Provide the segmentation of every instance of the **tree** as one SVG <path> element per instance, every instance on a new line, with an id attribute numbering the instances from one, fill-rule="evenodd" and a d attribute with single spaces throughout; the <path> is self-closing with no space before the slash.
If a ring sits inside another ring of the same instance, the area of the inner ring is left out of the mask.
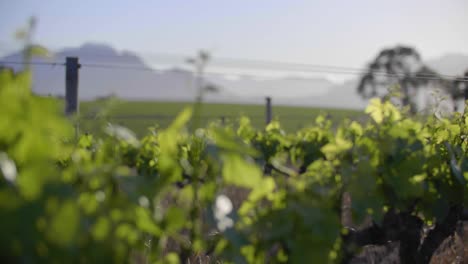
<path id="1" fill-rule="evenodd" d="M 366 72 L 362 77 L 357 88 L 358 93 L 364 98 L 377 97 L 381 97 L 386 95 L 390 85 L 394 84 L 398 84 L 400 88 L 401 105 L 409 107 L 411 113 L 415 113 L 416 107 L 414 100 L 414 96 L 418 89 L 431 83 L 435 83 L 441 81 L 437 73 L 422 63 L 420 54 L 413 48 L 405 46 L 397 46 L 395 47 L 382 50 L 377 56 L 369 65 Z"/>

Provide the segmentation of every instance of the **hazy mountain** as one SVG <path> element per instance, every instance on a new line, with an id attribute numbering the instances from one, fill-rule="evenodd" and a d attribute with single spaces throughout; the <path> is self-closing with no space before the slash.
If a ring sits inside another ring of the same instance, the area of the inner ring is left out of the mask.
<path id="1" fill-rule="evenodd" d="M 340 84 L 335 85 L 330 88 L 327 93 L 316 96 L 311 96 L 299 98 L 291 102 L 288 104 L 301 105 L 322 107 L 331 108 L 354 109 L 364 109 L 367 105 L 367 100 L 362 99 L 356 92 L 356 88 L 358 83 L 358 79 L 352 79 Z M 280 97 L 278 102 L 283 103 L 283 101 Z"/>
<path id="2" fill-rule="evenodd" d="M 192 73 L 182 69 L 158 70 L 151 70 L 145 62 L 135 54 L 127 51 L 119 52 L 107 45 L 99 44 L 85 44 L 77 48 L 66 48 L 55 53 L 53 58 L 47 59 L 34 58 L 33 62 L 56 62 L 61 65 L 67 56 L 74 56 L 79 57 L 79 61 L 82 65 L 79 71 L 79 93 L 80 99 L 90 99 L 113 94 L 123 98 L 132 99 L 165 100 L 191 100 L 195 97 L 196 91 L 193 83 L 194 79 Z M 256 103 L 263 103 L 264 97 L 292 98 L 323 94 L 327 92 L 334 84 L 325 78 L 309 79 L 294 77 L 283 78 L 257 79 L 246 76 L 242 76 L 236 79 L 226 78 L 220 75 L 207 75 L 207 82 L 214 84 L 219 88 L 219 92 L 205 96 L 210 101 Z M 34 91 L 39 94 L 64 95 L 64 86 L 65 70 L 63 66 L 33 65 Z M 1 58 L 6 61 L 21 61 L 22 57 L 20 52 Z M 21 66 L 15 65 L 14 68 L 18 70 Z"/>
<path id="3" fill-rule="evenodd" d="M 107 45 L 99 44 L 85 44 L 77 48 L 68 48 L 57 51 L 51 59 L 34 59 L 35 63 L 47 61 L 62 64 L 67 56 L 77 56 L 83 66 L 79 72 L 79 95 L 81 100 L 85 100 L 103 96 L 114 95 L 128 99 L 167 100 L 193 100 L 196 93 L 193 83 L 193 76 L 191 72 L 182 69 L 156 70 L 151 70 L 138 55 L 127 51 L 119 52 Z M 302 105 L 324 107 L 353 108 L 364 108 L 367 102 L 361 99 L 356 92 L 357 79 L 350 80 L 341 84 L 336 84 L 324 78 L 302 78 L 298 77 L 278 78 L 266 78 L 262 79 L 245 76 L 231 78 L 221 75 L 208 75 L 208 82 L 212 83 L 219 87 L 219 92 L 206 95 L 207 101 L 220 102 L 253 103 L 263 103 L 266 96 L 272 96 L 274 103 L 288 105 Z M 33 69 L 34 79 L 34 91 L 39 94 L 64 95 L 65 87 L 65 68 L 61 65 L 52 66 L 46 65 L 34 65 Z M 459 54 L 452 54 L 426 61 L 431 67 L 442 74 L 457 75 L 468 69 L 468 56 Z M 20 53 L 15 53 L 1 59 L 7 61 L 21 61 L 22 57 Z M 19 69 L 20 65 L 14 65 L 14 69 Z"/>
<path id="4" fill-rule="evenodd" d="M 234 96 L 239 98 L 248 96 L 250 97 L 263 98 L 267 96 L 272 97 L 281 97 L 288 100 L 306 96 L 325 94 L 334 86 L 334 83 L 324 78 L 304 78 L 296 77 L 274 78 L 261 79 L 249 77 L 243 77 L 236 79 L 228 79 L 218 76 L 209 76 L 209 80 L 213 83 L 218 84 L 222 89 L 222 90 L 230 93 Z"/>
<path id="5" fill-rule="evenodd" d="M 464 72 L 468 70 L 468 55 L 461 54 L 457 54 L 449 54 L 433 59 L 427 61 L 426 63 L 433 69 L 441 74 L 458 76 L 463 74 Z"/>
<path id="6" fill-rule="evenodd" d="M 80 99 L 89 99 L 113 94 L 123 98 L 146 99 L 172 99 L 189 100 L 196 95 L 191 85 L 192 75 L 189 71 L 173 69 L 162 72 L 152 70 L 136 55 L 130 52 L 118 52 L 107 45 L 95 44 L 85 44 L 78 48 L 67 48 L 57 52 L 49 59 L 34 59 L 33 62 L 65 62 L 66 56 L 74 56 L 79 57 L 79 62 L 83 65 L 79 71 L 79 93 Z M 64 95 L 65 67 L 59 65 L 55 66 L 33 65 L 34 85 L 33 89 L 36 93 L 41 94 Z M 10 61 L 21 61 L 21 53 L 17 53 L 5 57 L 3 60 Z M 18 69 L 20 65 L 13 68 Z"/>
<path id="7" fill-rule="evenodd" d="M 349 80 L 340 85 L 335 85 L 325 94 L 305 98 L 301 98 L 295 101 L 296 104 L 301 105 L 312 105 L 322 107 L 355 108 L 365 108 L 367 104 L 367 100 L 362 99 L 356 92 L 356 88 L 358 84 L 358 79 L 352 79 L 354 80 Z M 440 74 L 456 76 L 462 75 L 464 72 L 468 70 L 468 55 L 460 54 L 448 54 L 437 58 L 428 60 L 427 59 L 426 64 Z M 430 96 L 427 92 L 418 97 L 424 97 L 424 99 L 418 98 L 420 101 L 425 100 Z"/>

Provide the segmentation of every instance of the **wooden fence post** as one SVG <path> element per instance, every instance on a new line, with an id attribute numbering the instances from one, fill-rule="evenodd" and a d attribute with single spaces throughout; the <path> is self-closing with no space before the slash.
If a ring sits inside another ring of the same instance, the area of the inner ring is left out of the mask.
<path id="1" fill-rule="evenodd" d="M 465 103 L 467 99 L 468 101 L 468 70 L 467 70 L 464 75 L 464 87 L 465 85 L 464 95 Z"/>
<path id="2" fill-rule="evenodd" d="M 65 105 L 65 115 L 71 115 L 79 111 L 78 98 L 78 69 L 80 68 L 80 64 L 78 62 L 78 57 L 66 57 L 66 82 Z"/>
<path id="3" fill-rule="evenodd" d="M 272 110 L 271 101 L 271 97 L 266 97 L 266 123 L 267 125 L 271 122 L 272 118 Z"/>

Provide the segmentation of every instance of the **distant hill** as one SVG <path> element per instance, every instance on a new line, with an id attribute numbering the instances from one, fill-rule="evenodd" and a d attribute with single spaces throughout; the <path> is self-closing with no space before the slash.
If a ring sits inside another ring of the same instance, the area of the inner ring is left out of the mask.
<path id="1" fill-rule="evenodd" d="M 36 62 L 50 61 L 63 63 L 66 56 L 76 56 L 84 66 L 79 70 L 79 96 L 82 101 L 110 95 L 114 95 L 127 99 L 138 99 L 168 101 L 192 101 L 196 94 L 195 88 L 193 84 L 193 74 L 189 71 L 182 69 L 153 70 L 135 53 L 127 51 L 120 52 L 105 44 L 88 43 L 76 48 L 67 48 L 57 51 L 52 59 L 44 59 L 34 58 Z M 266 96 L 271 96 L 276 104 L 359 109 L 364 108 L 367 103 L 356 94 L 357 79 L 350 80 L 340 85 L 324 78 L 303 78 L 297 77 L 260 79 L 246 76 L 241 76 L 237 78 L 227 78 L 221 75 L 208 75 L 207 80 L 220 88 L 218 92 L 206 96 L 206 101 L 232 103 L 263 103 Z M 64 86 L 65 70 L 63 66 L 33 65 L 34 89 L 37 94 L 63 96 L 65 90 Z M 441 73 L 449 75 L 458 75 L 468 68 L 468 56 L 460 54 L 452 54 L 426 61 L 432 68 Z M 0 59 L 7 61 L 22 61 L 21 53 L 16 52 Z M 14 64 L 14 68 L 18 70 L 21 66 Z"/>
<path id="2" fill-rule="evenodd" d="M 363 99 L 356 93 L 356 88 L 358 83 L 358 79 L 351 79 L 340 85 L 335 85 L 325 94 L 303 98 L 296 100 L 295 103 L 299 105 L 310 105 L 326 107 L 362 109 L 366 107 L 368 101 Z M 440 74 L 455 76 L 462 75 L 468 68 L 468 55 L 460 54 L 448 54 L 437 58 L 428 60 L 427 59 L 426 64 Z"/>
<path id="3" fill-rule="evenodd" d="M 136 54 L 127 51 L 119 52 L 107 45 L 89 43 L 76 48 L 66 48 L 56 52 L 50 60 L 35 58 L 33 62 L 42 62 L 46 61 L 63 62 L 67 56 L 78 56 L 80 63 L 84 65 L 79 72 L 79 93 L 80 99 L 90 99 L 110 95 L 115 95 L 128 99 L 166 100 L 192 100 L 196 93 L 193 83 L 193 73 L 182 69 L 173 69 L 158 71 L 152 70 Z M 280 97 L 297 97 L 323 93 L 333 86 L 333 82 L 320 78 L 316 79 L 282 78 L 260 80 L 244 77 L 234 80 L 215 75 L 207 77 L 209 83 L 213 83 L 220 88 L 218 93 L 207 95 L 207 100 L 218 102 L 231 102 L 262 103 L 265 96 Z M 64 66 L 50 66 L 38 65 L 33 67 L 34 79 L 34 91 L 39 94 L 49 95 L 64 95 Z M 1 59 L 7 61 L 22 61 L 21 53 L 17 52 Z M 18 70 L 22 66 L 13 66 Z M 149 70 L 141 71 L 142 67 Z"/>
<path id="4" fill-rule="evenodd" d="M 463 74 L 464 72 L 468 70 L 468 55 L 461 54 L 457 54 L 448 54 L 435 59 L 427 60 L 427 64 L 433 69 L 441 74 L 458 76 Z"/>
<path id="5" fill-rule="evenodd" d="M 335 85 L 330 88 L 327 93 L 316 96 L 311 96 L 307 97 L 299 98 L 292 103 L 298 105 L 322 107 L 330 108 L 353 109 L 364 109 L 367 105 L 367 100 L 362 99 L 360 95 L 357 94 L 356 89 L 358 83 L 358 79 L 352 79 L 340 84 Z"/>
<path id="6" fill-rule="evenodd" d="M 248 96 L 254 98 L 262 98 L 267 96 L 275 98 L 282 98 L 288 101 L 303 97 L 326 94 L 335 84 L 332 82 L 324 78 L 304 78 L 296 77 L 274 78 L 261 79 L 250 77 L 242 77 L 234 80 L 225 78 L 220 76 L 209 76 L 210 81 L 222 87 L 224 91 L 231 93 L 235 97 L 239 98 Z"/>
<path id="7" fill-rule="evenodd" d="M 97 97 L 106 96 L 112 94 L 125 98 L 138 98 L 167 99 L 173 98 L 188 99 L 192 98 L 195 94 L 190 85 L 193 75 L 189 72 L 181 70 L 168 70 L 163 72 L 159 72 L 150 70 L 146 71 L 136 70 L 149 67 L 138 56 L 130 52 L 118 52 L 109 46 L 100 44 L 85 44 L 77 48 L 67 48 L 55 53 L 52 59 L 33 59 L 40 62 L 49 61 L 64 62 L 67 56 L 74 56 L 79 57 L 80 63 L 85 64 L 94 65 L 94 67 L 82 67 L 79 72 L 79 95 L 81 99 L 91 99 Z M 58 66 L 48 66 L 38 65 L 33 67 L 34 79 L 34 91 L 40 94 L 63 95 L 65 90 L 64 85 L 65 71 L 64 67 Z M 7 60 L 16 61 L 21 60 L 21 53 L 15 53 L 2 59 Z M 101 67 L 107 65 L 110 67 L 117 65 L 121 66 L 126 69 Z"/>

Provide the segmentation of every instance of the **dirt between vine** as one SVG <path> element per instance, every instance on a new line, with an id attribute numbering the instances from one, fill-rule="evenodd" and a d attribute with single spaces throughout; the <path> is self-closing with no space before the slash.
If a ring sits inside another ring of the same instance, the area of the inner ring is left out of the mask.
<path id="1" fill-rule="evenodd" d="M 444 240 L 444 241 L 434 253 L 429 264 L 457 264 L 468 263 L 468 221 L 459 222 L 458 227 L 455 233 Z M 369 263 L 396 264 L 400 263 L 399 256 L 399 242 L 389 242 L 390 243 L 381 246 L 371 245 L 365 246 L 359 254 L 351 260 L 350 264 L 365 264 Z"/>

